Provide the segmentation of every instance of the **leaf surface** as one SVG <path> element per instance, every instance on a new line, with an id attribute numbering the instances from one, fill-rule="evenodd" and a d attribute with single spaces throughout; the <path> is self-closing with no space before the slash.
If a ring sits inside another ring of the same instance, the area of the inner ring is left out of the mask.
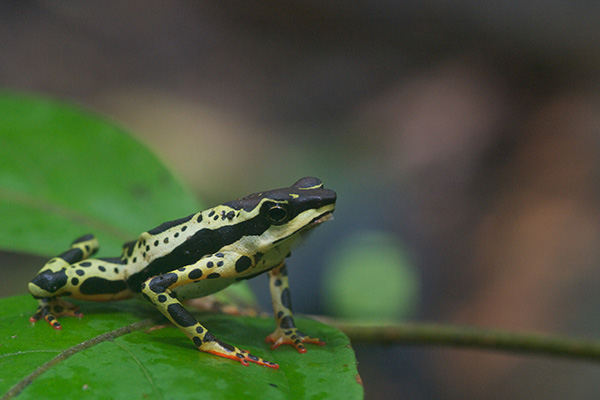
<path id="1" fill-rule="evenodd" d="M 297 324 L 308 334 L 319 337 L 326 342 L 325 346 L 307 346 L 308 352 L 302 355 L 287 345 L 272 351 L 264 339 L 274 328 L 275 324 L 272 318 L 239 317 L 203 313 L 197 317 L 219 338 L 279 364 L 281 369 L 276 370 L 251 364 L 248 368 L 236 362 L 197 351 L 191 342 L 172 325 L 137 331 L 97 343 L 57 363 L 35 379 L 16 398 L 20 399 L 109 398 L 145 399 L 194 398 L 228 399 L 235 398 L 304 399 L 362 399 L 362 386 L 358 383 L 354 354 L 345 335 L 332 327 L 304 318 L 297 319 Z M 35 301 L 28 296 L 0 299 L 0 309 L 4 310 L 0 318 L 0 391 L 2 395 L 42 365 L 73 346 L 102 334 L 155 315 L 153 308 L 138 300 L 109 303 L 80 302 L 84 318 L 62 318 L 63 331 L 55 331 L 43 321 L 32 325 L 26 320 L 36 307 Z"/>
<path id="2" fill-rule="evenodd" d="M 42 321 L 33 326 L 27 320 L 35 310 L 36 302 L 29 295 L 0 299 L 0 396 L 16 396 L 10 390 L 20 383 L 18 398 L 62 399 L 67 398 L 119 399 L 222 398 L 336 398 L 353 399 L 362 397 L 362 386 L 357 383 L 356 361 L 346 336 L 331 327 L 309 320 L 296 321 L 302 330 L 327 342 L 325 347 L 311 346 L 304 355 L 289 347 L 271 351 L 264 339 L 274 328 L 274 320 L 268 319 L 206 314 L 198 317 L 216 336 L 280 365 L 279 371 L 254 365 L 244 367 L 238 363 L 198 351 L 180 331 L 170 325 L 162 329 L 128 331 L 137 323 L 160 315 L 152 306 L 137 300 L 109 303 L 80 302 L 85 318 L 62 318 L 63 331 L 56 331 Z M 66 250 L 73 238 L 92 232 L 99 238 L 102 256 L 118 256 L 122 243 L 159 224 L 200 210 L 198 202 L 146 147 L 106 120 L 74 107 L 50 100 L 0 93 L 0 213 L 2 221 L 0 248 L 51 256 Z M 235 285 L 235 296 L 248 299 L 243 285 Z M 110 336 L 117 331 L 124 334 Z"/>
<path id="3" fill-rule="evenodd" d="M 197 201 L 147 148 L 110 122 L 72 106 L 50 100 L 31 97 L 0 94 L 0 213 L 3 217 L 0 232 L 0 248 L 50 256 L 66 249 L 72 240 L 84 234 L 93 233 L 99 238 L 103 256 L 117 256 L 124 241 L 136 239 L 139 234 L 165 221 L 185 216 L 201 209 Z"/>

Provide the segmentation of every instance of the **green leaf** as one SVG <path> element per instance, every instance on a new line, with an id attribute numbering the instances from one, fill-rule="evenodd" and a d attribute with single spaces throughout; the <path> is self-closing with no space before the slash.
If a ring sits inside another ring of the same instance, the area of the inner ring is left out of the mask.
<path id="1" fill-rule="evenodd" d="M 206 315 L 199 318 L 216 336 L 281 365 L 279 371 L 254 365 L 246 368 L 235 362 L 199 352 L 183 334 L 172 326 L 152 331 L 135 330 L 135 325 L 159 314 L 153 307 L 135 300 L 110 303 L 81 302 L 84 319 L 62 318 L 63 330 L 57 332 L 42 321 L 34 326 L 27 322 L 37 305 L 30 296 L 0 299 L 0 396 L 22 382 L 24 386 L 18 398 L 72 398 L 83 396 L 95 398 L 231 398 L 235 396 L 279 398 L 362 398 L 362 388 L 357 382 L 356 362 L 347 337 L 337 330 L 309 320 L 296 321 L 303 331 L 327 341 L 327 347 L 311 347 L 306 354 L 298 354 L 292 347 L 271 351 L 263 338 L 274 329 L 273 319 Z M 107 121 L 71 106 L 46 99 L 0 94 L 0 213 L 3 217 L 0 232 L 0 248 L 51 256 L 66 250 L 73 239 L 88 232 L 99 236 L 102 256 L 117 256 L 122 243 L 163 222 L 190 214 L 200 209 L 192 196 L 147 148 Z M 115 332 L 125 333 L 116 338 Z"/>
<path id="2" fill-rule="evenodd" d="M 118 256 L 123 242 L 137 238 L 139 234 L 165 221 L 179 218 L 201 209 L 194 198 L 147 148 L 107 121 L 77 108 L 46 99 L 0 94 L 0 213 L 3 217 L 0 232 L 0 248 L 51 256 L 66 249 L 73 239 L 87 233 L 93 233 L 99 238 L 102 255 Z"/>
<path id="3" fill-rule="evenodd" d="M 120 256 L 122 243 L 138 238 L 139 234 L 167 221 L 183 217 L 202 209 L 193 196 L 148 148 L 108 121 L 76 107 L 52 100 L 29 96 L 20 96 L 0 93 L 0 213 L 3 217 L 0 232 L 0 249 L 33 253 L 50 257 L 65 251 L 74 239 L 90 232 L 98 237 L 100 244 L 99 256 Z M 239 299 L 249 306 L 255 302 L 247 284 L 230 286 L 220 295 L 221 299 Z"/>
<path id="4" fill-rule="evenodd" d="M 95 343 L 52 366 L 23 389 L 17 399 L 56 399 L 88 397 L 92 398 L 131 399 L 202 398 L 219 399 L 242 398 L 297 399 L 309 398 L 322 399 L 362 399 L 362 387 L 358 382 L 354 356 L 347 337 L 336 329 L 308 319 L 297 319 L 297 324 L 308 334 L 319 337 L 326 342 L 325 346 L 308 346 L 308 352 L 302 355 L 288 345 L 272 351 L 263 339 L 274 329 L 274 321 L 270 318 L 234 317 L 225 315 L 203 314 L 198 317 L 217 337 L 280 365 L 280 369 L 276 370 L 251 364 L 248 368 L 236 362 L 197 351 L 192 343 L 181 332 L 171 325 L 157 329 L 133 331 L 113 339 Z M 55 331 L 45 323 L 30 324 L 27 319 L 36 307 L 35 301 L 28 296 L 0 299 L 0 369 L 0 394 L 4 394 L 38 368 L 66 350 L 82 342 L 156 314 L 153 308 L 138 300 L 109 303 L 80 302 L 84 318 L 62 318 L 63 331 Z"/>

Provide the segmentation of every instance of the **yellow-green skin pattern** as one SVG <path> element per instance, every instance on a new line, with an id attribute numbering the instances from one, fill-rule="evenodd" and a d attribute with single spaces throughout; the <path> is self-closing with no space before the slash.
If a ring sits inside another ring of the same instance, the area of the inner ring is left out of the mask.
<path id="1" fill-rule="evenodd" d="M 57 316 L 83 316 L 76 307 L 60 298 L 65 297 L 96 301 L 106 301 L 130 298 L 140 293 L 195 343 L 199 350 L 239 361 L 245 366 L 251 362 L 277 369 L 277 364 L 262 359 L 216 338 L 183 307 L 181 300 L 205 296 L 223 289 L 236 281 L 251 278 L 265 272 L 270 275 L 270 289 L 277 328 L 266 340 L 275 348 L 282 344 L 291 344 L 301 353 L 307 352 L 303 343 L 325 344 L 318 339 L 307 336 L 298 331 L 293 320 L 285 261 L 297 239 L 306 231 L 329 219 L 335 207 L 336 193 L 324 188 L 320 179 L 308 177 L 299 180 L 291 187 L 256 193 L 180 219 L 168 222 L 141 234 L 138 240 L 124 244 L 121 258 L 89 259 L 98 250 L 98 243 L 94 236 L 86 235 L 74 241 L 69 250 L 48 261 L 29 284 L 29 291 L 39 302 L 39 307 L 30 319 L 33 323 L 43 318 L 56 329 L 61 329 Z"/>

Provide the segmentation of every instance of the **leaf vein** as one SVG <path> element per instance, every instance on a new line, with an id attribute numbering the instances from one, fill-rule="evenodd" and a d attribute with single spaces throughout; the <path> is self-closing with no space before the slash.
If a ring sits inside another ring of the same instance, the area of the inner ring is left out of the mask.
<path id="1" fill-rule="evenodd" d="M 47 350 L 39 349 L 41 350 L 36 350 L 20 351 L 13 353 L 8 353 L 0 355 L 0 358 L 12 356 L 16 356 L 24 354 L 33 353 L 56 353 L 61 351 L 59 350 Z"/>
<path id="2" fill-rule="evenodd" d="M 12 387 L 2 396 L 0 400 L 9 400 L 16 396 L 37 378 L 55 365 L 84 350 L 98 344 L 132 332 L 144 329 L 151 326 L 157 322 L 154 318 L 149 318 L 144 320 L 134 323 L 100 335 L 83 342 L 63 351 L 52 359 L 34 370 L 31 374 L 28 375 Z"/>
<path id="3" fill-rule="evenodd" d="M 140 369 L 146 378 L 147 381 L 159 398 L 163 399 L 164 398 L 158 388 L 155 384 L 147 369 L 139 359 L 135 355 L 132 351 L 122 344 L 111 340 L 112 344 L 113 343 L 128 353 L 131 358 L 137 363 Z"/>

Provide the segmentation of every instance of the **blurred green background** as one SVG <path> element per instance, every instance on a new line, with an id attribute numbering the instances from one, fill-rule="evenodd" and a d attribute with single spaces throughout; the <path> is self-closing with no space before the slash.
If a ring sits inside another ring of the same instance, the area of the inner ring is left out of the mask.
<path id="1" fill-rule="evenodd" d="M 302 176 L 316 175 L 339 194 L 335 220 L 316 230 L 289 262 L 294 306 L 298 312 L 363 318 L 425 320 L 600 337 L 599 215 L 600 139 L 600 37 L 597 32 L 600 4 L 551 0 L 523 2 L 367 1 L 348 2 L 286 1 L 119 1 L 97 2 L 11 1 L 0 2 L 0 87 L 48 95 L 71 101 L 108 117 L 141 139 L 191 187 L 204 204 L 213 205 L 260 190 L 289 185 Z M 596 399 L 600 394 L 597 365 L 446 349 L 360 345 L 355 347 L 368 399 L 531 399 Z M 0 296 L 26 293 L 26 285 L 45 259 L 3 251 L 0 255 Z M 266 310 L 270 306 L 264 277 L 251 281 Z"/>

